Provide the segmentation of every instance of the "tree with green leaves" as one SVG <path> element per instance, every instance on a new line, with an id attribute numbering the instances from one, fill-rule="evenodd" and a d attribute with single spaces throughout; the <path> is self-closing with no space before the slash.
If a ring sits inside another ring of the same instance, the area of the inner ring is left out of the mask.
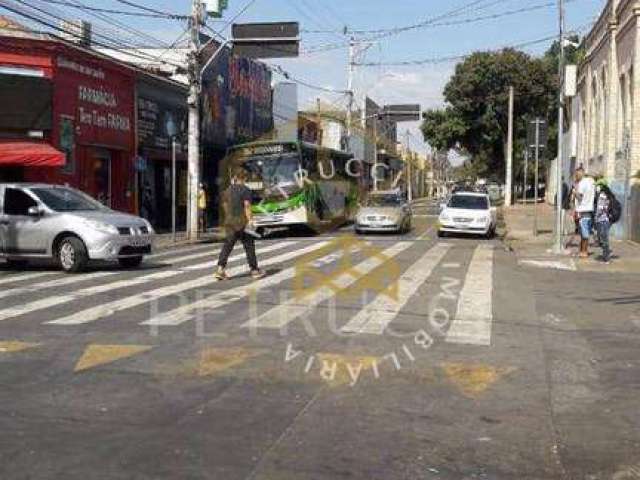
<path id="1" fill-rule="evenodd" d="M 476 52 L 457 65 L 455 72 L 445 87 L 444 95 L 447 106 L 443 109 L 430 110 L 425 113 L 422 129 L 426 141 L 437 149 L 455 148 L 468 155 L 478 175 L 497 178 L 503 177 L 506 153 L 508 118 L 508 101 L 509 87 L 513 86 L 515 91 L 514 110 L 514 136 L 522 138 L 526 135 L 527 120 L 536 116 L 548 117 L 554 104 L 556 88 L 554 76 L 542 58 L 535 58 L 523 52 L 509 48 L 494 52 Z"/>

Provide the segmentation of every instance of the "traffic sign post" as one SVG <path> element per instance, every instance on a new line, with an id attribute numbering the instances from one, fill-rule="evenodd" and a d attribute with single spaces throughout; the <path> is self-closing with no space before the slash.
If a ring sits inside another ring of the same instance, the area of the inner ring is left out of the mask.
<path id="1" fill-rule="evenodd" d="M 536 119 L 529 122 L 527 130 L 527 148 L 531 148 L 534 149 L 535 160 L 534 183 L 534 219 L 533 232 L 534 236 L 538 236 L 538 223 L 537 206 L 539 198 L 539 159 L 540 149 L 545 147 L 548 140 L 548 133 L 546 121 L 539 118 Z"/>

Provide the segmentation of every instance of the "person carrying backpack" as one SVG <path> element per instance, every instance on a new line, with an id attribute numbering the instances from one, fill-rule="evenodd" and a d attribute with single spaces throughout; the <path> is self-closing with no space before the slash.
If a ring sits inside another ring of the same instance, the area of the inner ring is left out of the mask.
<path id="1" fill-rule="evenodd" d="M 609 237 L 611 225 L 615 223 L 620 219 L 621 207 L 619 202 L 609 188 L 605 179 L 600 179 L 596 184 L 595 221 L 595 225 L 598 236 L 599 243 L 602 250 L 602 261 L 608 264 L 611 260 L 611 251 Z"/>

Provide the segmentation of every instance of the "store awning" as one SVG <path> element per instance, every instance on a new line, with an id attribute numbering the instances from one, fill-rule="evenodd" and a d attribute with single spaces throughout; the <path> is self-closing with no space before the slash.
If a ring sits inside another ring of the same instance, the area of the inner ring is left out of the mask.
<path id="1" fill-rule="evenodd" d="M 0 167 L 9 165 L 16 166 L 48 166 L 52 167 L 57 166 L 64 166 L 66 159 L 65 154 L 57 150 L 45 142 L 31 141 L 0 140 Z"/>

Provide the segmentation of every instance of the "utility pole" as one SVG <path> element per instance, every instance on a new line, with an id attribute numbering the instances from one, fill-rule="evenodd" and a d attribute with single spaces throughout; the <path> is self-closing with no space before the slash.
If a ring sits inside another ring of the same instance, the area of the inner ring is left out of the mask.
<path id="1" fill-rule="evenodd" d="M 539 151 L 540 147 L 539 143 L 540 137 L 540 125 L 541 123 L 539 118 L 536 118 L 535 123 L 535 158 L 534 189 L 534 236 L 538 236 L 538 197 L 539 193 L 538 189 L 539 177 Z"/>
<path id="2" fill-rule="evenodd" d="M 187 234 L 190 239 L 195 239 L 198 235 L 198 206 L 197 197 L 200 178 L 200 114 L 199 110 L 200 76 L 199 54 L 200 46 L 200 30 L 203 20 L 203 10 L 201 0 L 193 0 L 190 22 L 190 40 L 188 68 L 189 74 L 188 121 L 188 163 Z"/>
<path id="3" fill-rule="evenodd" d="M 512 204 L 512 176 L 513 154 L 513 120 L 514 98 L 514 89 L 512 85 L 509 88 L 508 126 L 507 139 L 507 153 L 505 189 L 505 206 L 510 207 Z"/>
<path id="4" fill-rule="evenodd" d="M 347 88 L 348 102 L 346 116 L 347 144 L 347 152 L 352 152 L 352 147 L 351 137 L 352 133 L 352 113 L 354 100 L 353 83 L 353 79 L 355 60 L 355 52 L 356 44 L 354 38 L 351 36 L 349 43 L 348 75 L 347 82 Z"/>
<path id="5" fill-rule="evenodd" d="M 558 0 L 559 28 L 559 63 L 558 67 L 559 77 L 558 108 L 558 143 L 556 165 L 556 219 L 554 253 L 559 254 L 563 253 L 562 242 L 563 223 L 562 212 L 562 186 L 563 180 L 562 176 L 563 168 L 563 127 L 564 115 L 563 111 L 564 95 L 563 96 L 564 86 L 565 52 L 564 47 L 564 7 L 563 0 Z"/>
<path id="6" fill-rule="evenodd" d="M 407 192 L 407 198 L 410 203 L 413 198 L 411 172 L 411 164 L 410 143 L 409 139 L 410 133 L 407 129 L 405 133 L 406 141 L 405 139 L 406 144 L 405 149 L 406 150 L 405 155 L 406 160 Z"/>

